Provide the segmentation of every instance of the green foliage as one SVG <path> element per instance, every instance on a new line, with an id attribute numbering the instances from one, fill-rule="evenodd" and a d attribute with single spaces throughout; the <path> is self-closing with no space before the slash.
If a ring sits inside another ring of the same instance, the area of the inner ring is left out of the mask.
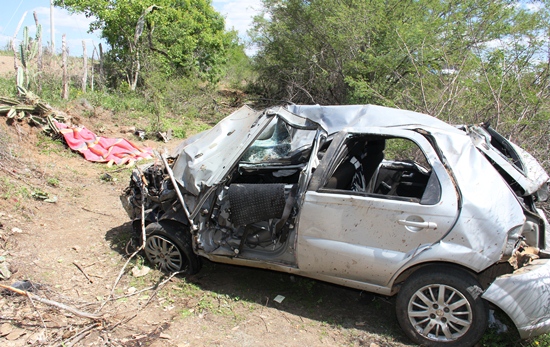
<path id="1" fill-rule="evenodd" d="M 33 60 L 38 52 L 38 43 L 40 42 L 41 34 L 41 25 L 37 25 L 36 34 L 34 41 L 29 37 L 27 25 L 23 28 L 23 38 L 20 44 L 19 48 L 18 57 L 20 61 L 22 66 L 17 71 L 17 85 L 22 87 L 28 90 L 30 83 L 30 78 L 36 75 L 29 70 L 30 66 L 30 61 Z"/>
<path id="2" fill-rule="evenodd" d="M 0 77 L 0 96 L 8 97 L 12 98 L 16 98 L 17 96 L 16 82 L 14 77 Z"/>
<path id="3" fill-rule="evenodd" d="M 549 23 L 550 9 L 548 2 L 539 2 L 530 7 L 523 1 L 497 0 L 468 0 L 460 2 L 448 0 L 424 0 L 403 2 L 398 0 L 340 1 L 263 0 L 264 12 L 255 18 L 252 36 L 259 49 L 255 61 L 258 77 L 255 86 L 264 97 L 298 103 L 343 104 L 376 104 L 424 112 L 453 123 L 474 123 L 489 121 L 499 131 L 543 157 L 543 153 L 536 152 L 549 130 L 550 110 L 550 66 L 548 62 Z"/>
<path id="4" fill-rule="evenodd" d="M 241 89 L 246 89 L 250 83 L 254 82 L 256 76 L 252 62 L 250 58 L 245 53 L 243 44 L 237 44 L 228 49 L 228 59 L 225 76 L 222 81 L 225 84 L 232 88 Z"/>
<path id="5" fill-rule="evenodd" d="M 190 77 L 195 77 L 215 83 L 223 74 L 224 65 L 227 59 L 227 50 L 234 46 L 235 35 L 224 31 L 224 18 L 214 10 L 209 0 L 189 0 L 185 1 L 169 0 L 124 0 L 120 1 L 104 0 L 57 0 L 55 4 L 75 12 L 83 13 L 87 16 L 93 16 L 97 19 L 90 24 L 90 31 L 99 30 L 111 47 L 108 56 L 111 61 L 112 75 L 126 81 L 131 90 L 135 89 L 140 70 L 153 71 L 161 71 L 165 77 L 180 74 Z"/>

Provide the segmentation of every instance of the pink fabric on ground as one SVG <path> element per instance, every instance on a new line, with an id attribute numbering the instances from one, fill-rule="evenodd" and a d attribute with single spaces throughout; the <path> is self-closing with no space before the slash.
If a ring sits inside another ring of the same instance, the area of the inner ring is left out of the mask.
<path id="1" fill-rule="evenodd" d="M 153 157 L 153 150 L 150 148 L 141 148 L 126 139 L 118 138 L 119 139 L 99 137 L 85 127 L 69 127 L 65 124 L 56 122 L 55 124 L 60 131 L 69 147 L 74 150 L 79 152 L 84 156 L 86 160 L 96 162 L 105 162 L 114 163 L 118 165 L 133 162 L 142 159 L 148 159 Z"/>

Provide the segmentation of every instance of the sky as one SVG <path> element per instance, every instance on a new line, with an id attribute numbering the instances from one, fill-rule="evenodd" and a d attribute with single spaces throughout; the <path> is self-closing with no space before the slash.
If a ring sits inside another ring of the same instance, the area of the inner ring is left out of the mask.
<path id="1" fill-rule="evenodd" d="M 11 0 L 3 2 L 0 14 L 0 49 L 7 48 L 16 31 L 19 23 L 25 12 L 26 14 L 17 35 L 16 44 L 23 38 L 23 27 L 28 26 L 30 36 L 35 37 L 36 29 L 33 14 L 34 10 L 42 27 L 42 40 L 44 47 L 51 42 L 50 17 L 50 0 Z M 86 41 L 87 53 L 90 57 L 93 49 L 101 42 L 100 33 L 87 33 L 91 20 L 83 15 L 71 14 L 64 10 L 54 7 L 54 38 L 55 48 L 58 54 L 61 50 L 62 40 L 62 34 L 65 34 L 70 55 L 79 56 L 83 53 L 82 41 Z M 215 9 L 226 18 L 226 28 L 238 30 L 240 38 L 247 41 L 246 31 L 251 27 L 252 18 L 260 9 L 261 0 L 216 0 L 211 2 Z M 254 49 L 250 48 L 246 50 L 249 55 L 254 53 Z M 107 46 L 103 42 L 104 50 Z"/>

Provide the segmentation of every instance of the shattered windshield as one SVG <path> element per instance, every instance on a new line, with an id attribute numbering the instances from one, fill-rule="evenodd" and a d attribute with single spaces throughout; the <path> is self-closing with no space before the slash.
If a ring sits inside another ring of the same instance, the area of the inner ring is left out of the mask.
<path id="1" fill-rule="evenodd" d="M 294 158 L 299 155 L 305 150 L 310 148 L 315 135 L 315 131 L 299 129 L 294 128 L 285 122 L 282 118 L 277 117 L 272 120 L 270 124 L 245 152 L 241 158 L 241 162 L 255 164 L 264 162 L 295 161 Z"/>

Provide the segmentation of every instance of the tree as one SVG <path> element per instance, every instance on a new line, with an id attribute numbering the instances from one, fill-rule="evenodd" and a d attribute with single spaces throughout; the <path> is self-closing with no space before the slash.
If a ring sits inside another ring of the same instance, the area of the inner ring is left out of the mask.
<path id="1" fill-rule="evenodd" d="M 494 118 L 499 122 L 511 118 L 521 108 L 541 111 L 541 106 L 526 105 L 520 106 L 519 101 L 535 100 L 524 95 L 518 99 L 521 93 L 542 91 L 547 82 L 547 69 L 540 61 L 548 41 L 548 35 L 545 4 L 540 2 L 530 9 L 525 1 L 497 0 L 418 0 L 414 1 L 388 0 L 319 0 L 315 1 L 293 0 L 263 0 L 264 10 L 256 19 L 252 35 L 259 48 L 256 61 L 259 74 L 258 85 L 265 94 L 292 102 L 333 104 L 354 103 L 371 103 L 411 109 L 455 120 Z"/>
<path id="2" fill-rule="evenodd" d="M 223 17 L 213 9 L 209 0 L 56 0 L 55 4 L 77 13 L 83 13 L 88 17 L 96 17 L 90 26 L 90 31 L 101 30 L 101 35 L 110 45 L 109 55 L 117 68 L 124 73 L 131 90 L 135 89 L 142 66 L 150 66 L 163 71 L 168 75 L 178 72 L 188 77 L 196 76 L 204 80 L 217 81 L 223 73 L 223 66 L 227 58 L 227 50 L 234 45 L 234 34 L 225 32 Z"/>

